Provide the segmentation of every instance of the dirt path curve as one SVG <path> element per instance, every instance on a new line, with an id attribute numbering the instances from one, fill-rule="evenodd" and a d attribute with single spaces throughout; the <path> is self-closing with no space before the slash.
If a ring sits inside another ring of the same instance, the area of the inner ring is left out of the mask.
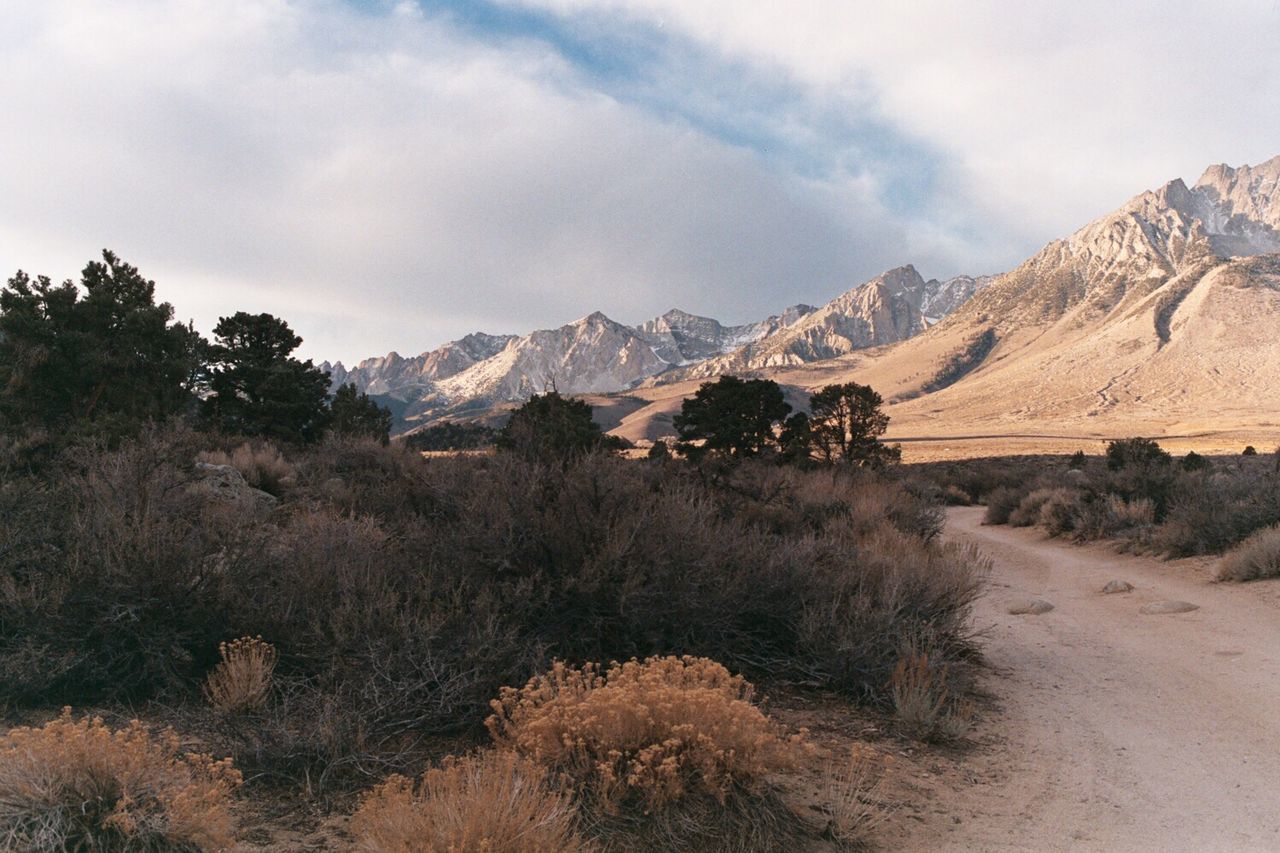
<path id="1" fill-rule="evenodd" d="M 937 782 L 927 817 L 918 817 L 902 841 L 903 849 L 1038 850 L 1280 851 L 1280 585 L 1272 581 L 1243 585 L 1212 584 L 1208 560 L 1164 561 L 1116 554 L 1105 546 L 1076 546 L 1046 539 L 1040 531 L 981 526 L 982 508 L 959 508 L 949 514 L 947 537 L 977 543 L 994 561 L 991 589 L 976 610 L 978 627 L 987 629 L 985 652 L 993 671 L 985 686 L 996 696 L 1001 710 L 981 726 L 986 743 L 961 763 L 962 776 Z M 1141 605 L 1170 598 L 1198 604 L 1199 611 L 1174 615 L 1142 615 Z M 1010 600 L 1041 597 L 1056 607 L 1040 616 L 1006 614 Z M 1134 592 L 1101 596 L 1099 589 L 1113 578 L 1130 582 Z"/>

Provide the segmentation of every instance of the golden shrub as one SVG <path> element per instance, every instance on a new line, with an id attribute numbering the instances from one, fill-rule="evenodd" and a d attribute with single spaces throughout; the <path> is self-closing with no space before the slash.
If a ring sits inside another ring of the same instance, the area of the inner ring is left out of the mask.
<path id="1" fill-rule="evenodd" d="M 242 779 L 228 759 L 218 761 L 207 755 L 183 752 L 178 737 L 170 730 L 154 736 L 138 721 L 113 731 L 100 718 L 73 720 L 69 707 L 56 719 L 39 728 L 14 728 L 0 738 L 0 850 L 119 850 L 214 851 L 228 849 L 234 841 L 228 801 Z"/>
<path id="2" fill-rule="evenodd" d="M 427 771 L 417 785 L 403 776 L 394 776 L 364 796 L 350 823 L 356 850 L 366 853 L 549 853 L 585 851 L 591 848 L 577 833 L 577 811 L 567 795 L 550 787 L 545 769 L 510 752 L 490 751 L 446 760 L 442 766 Z"/>
<path id="3" fill-rule="evenodd" d="M 706 794 L 723 803 L 731 790 L 756 788 L 768 772 L 791 766 L 802 737 L 785 737 L 752 701 L 753 686 L 712 660 L 685 656 L 634 660 L 603 670 L 591 663 L 579 670 L 558 662 L 549 673 L 533 678 L 523 689 L 504 688 L 487 723 L 496 744 L 512 749 L 563 776 L 579 792 L 610 811 L 635 804 L 652 813 L 688 794 Z"/>
<path id="4" fill-rule="evenodd" d="M 260 709 L 265 703 L 270 691 L 277 656 L 275 648 L 258 637 L 246 637 L 220 644 L 221 660 L 207 677 L 203 689 L 206 697 L 214 707 L 225 713 L 236 713 Z"/>

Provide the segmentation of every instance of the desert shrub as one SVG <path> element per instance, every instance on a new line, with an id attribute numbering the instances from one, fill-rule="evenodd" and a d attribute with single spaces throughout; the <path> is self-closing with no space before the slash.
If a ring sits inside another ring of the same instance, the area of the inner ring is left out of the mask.
<path id="1" fill-rule="evenodd" d="M 1116 471 L 1131 467 L 1142 467 L 1152 465 L 1167 465 L 1173 458 L 1152 439 L 1138 437 L 1112 441 L 1108 443 L 1106 450 L 1107 469 Z"/>
<path id="2" fill-rule="evenodd" d="M 709 659 L 666 657 L 613 665 L 603 670 L 590 663 L 579 670 L 560 663 L 519 690 L 504 689 L 488 722 L 494 741 L 548 768 L 568 785 L 584 813 L 588 832 L 611 849 L 773 850 L 792 846 L 805 830 L 767 781 L 771 774 L 793 768 L 798 757 L 809 751 L 800 735 L 787 736 L 752 703 L 752 686 Z"/>
<path id="3" fill-rule="evenodd" d="M 989 503 L 992 492 L 1003 488 L 1020 489 L 1025 493 L 1029 483 L 1046 473 L 1061 468 L 1065 458 L 1050 456 L 1011 456 L 926 463 L 916 463 L 905 466 L 911 474 L 933 481 L 941 488 L 955 485 L 975 502 Z"/>
<path id="4" fill-rule="evenodd" d="M 1068 465 L 1069 470 L 1083 470 L 1087 463 L 1087 457 L 1083 450 L 1077 450 L 1070 458 Z"/>
<path id="5" fill-rule="evenodd" d="M 402 776 L 394 776 L 363 797 L 350 825 L 356 850 L 366 853 L 415 853 L 419 851 L 489 851 L 493 853 L 553 853 L 591 850 L 593 846 L 582 839 L 577 830 L 577 811 L 570 799 L 552 785 L 541 765 L 510 752 L 488 751 L 446 760 L 441 766 L 428 770 L 417 784 Z"/>
<path id="6" fill-rule="evenodd" d="M 1057 490 L 1049 488 L 1040 488 L 1032 491 L 1024 496 L 1020 501 L 1016 509 L 1011 512 L 1008 519 L 1009 524 L 1016 527 L 1028 527 L 1039 523 L 1041 508 L 1057 495 Z"/>
<path id="7" fill-rule="evenodd" d="M 270 692 L 277 657 L 275 647 L 259 638 L 246 637 L 220 644 L 220 661 L 206 679 L 203 688 L 206 697 L 215 708 L 224 713 L 235 713 L 258 710 L 263 706 Z"/>
<path id="8" fill-rule="evenodd" d="M 1255 531 L 1280 522 L 1280 491 L 1274 476 L 1264 464 L 1247 464 L 1233 470 L 1220 466 L 1217 470 L 1189 473 L 1182 476 L 1172 491 L 1168 512 L 1153 538 L 1154 547 L 1172 556 L 1189 556 L 1222 552 L 1246 538 Z"/>
<path id="9" fill-rule="evenodd" d="M 1280 577 L 1280 527 L 1273 526 L 1255 532 L 1223 557 L 1219 565 L 1217 576 L 1219 580 L 1230 581 L 1245 581 L 1265 578 Z"/>
<path id="10" fill-rule="evenodd" d="M 816 581 L 807 597 L 799 628 L 800 647 L 806 654 L 786 667 L 798 678 L 834 686 L 867 699 L 879 701 L 903 645 L 923 639 L 933 646 L 940 658 L 965 658 L 971 649 L 968 621 L 973 603 L 983 590 L 990 563 L 974 547 L 952 543 L 936 548 L 926 548 L 917 540 L 891 529 L 884 529 L 867 539 L 859 553 L 859 572 L 849 572 L 839 555 L 815 543 L 798 554 L 812 566 Z"/>
<path id="11" fill-rule="evenodd" d="M 246 441 L 229 453 L 220 450 L 200 452 L 197 456 L 197 461 L 218 465 L 231 465 L 242 475 L 248 485 L 276 496 L 281 496 L 296 483 L 296 472 L 277 447 L 269 442 L 250 443 Z"/>
<path id="12" fill-rule="evenodd" d="M 405 446 L 417 451 L 442 451 L 473 450 L 491 447 L 495 444 L 497 432 L 494 428 L 477 423 L 442 422 L 405 435 L 402 440 Z"/>
<path id="13" fill-rule="evenodd" d="M 1026 494 L 1022 489 L 1011 487 L 998 487 L 987 496 L 987 507 L 984 517 L 984 524 L 997 525 L 1010 523 L 1011 516 L 1018 508 Z"/>
<path id="14" fill-rule="evenodd" d="M 1242 452 L 1242 456 L 1257 456 L 1258 452 L 1254 446 L 1249 445 L 1244 448 Z"/>
<path id="15" fill-rule="evenodd" d="M 295 483 L 271 510 L 230 502 L 202 484 L 193 460 L 211 439 L 181 430 L 157 430 L 112 450 L 95 446 L 61 462 L 57 478 L 14 477 L 0 486 L 0 702 L 194 699 L 227 637 L 268 636 L 277 650 L 272 702 L 246 719 L 224 720 L 209 710 L 207 726 L 254 777 L 347 787 L 408 766 L 407 755 L 422 737 L 477 729 L 500 686 L 521 683 L 556 657 L 578 661 L 689 654 L 711 657 L 753 678 L 789 679 L 884 703 L 885 687 L 903 641 L 928 633 L 944 656 L 969 653 L 968 613 L 983 583 L 985 562 L 972 551 L 935 542 L 944 517 L 932 490 L 877 471 L 797 469 L 751 461 L 728 468 L 638 464 L 598 453 L 549 464 L 512 455 L 431 458 L 371 440 L 335 439 L 294 452 Z"/>
<path id="16" fill-rule="evenodd" d="M 1130 532 L 1149 528 L 1154 522 L 1154 505 L 1150 500 L 1139 498 L 1128 502 L 1117 495 L 1095 496 L 1086 494 L 1079 507 L 1080 511 L 1076 531 L 1081 539 L 1100 539 L 1124 535 Z"/>
<path id="17" fill-rule="evenodd" d="M 1203 470 L 1207 468 L 1209 463 L 1204 457 L 1192 450 L 1187 453 L 1183 458 L 1180 463 L 1183 470 L 1188 472 Z"/>
<path id="18" fill-rule="evenodd" d="M 434 471 L 457 469 L 460 462 L 466 471 L 465 460 L 425 460 L 419 453 L 397 441 L 385 446 L 374 439 L 332 436 L 296 460 L 300 500 L 326 505 L 342 511 L 370 515 L 393 527 L 397 522 L 414 523 L 422 516 L 430 516 L 438 509 Z"/>
<path id="19" fill-rule="evenodd" d="M 948 665 L 931 660 L 929 653 L 912 649 L 900 658 L 893 671 L 890 682 L 890 690 L 895 718 L 907 733 L 920 740 L 946 742 L 962 739 L 969 729 L 972 712 L 967 704 L 955 702 L 950 695 Z"/>
<path id="20" fill-rule="evenodd" d="M 207 851 L 227 849 L 233 842 L 230 796 L 240 783 L 240 774 L 225 761 L 183 751 L 178 737 L 170 731 L 154 736 L 136 721 L 123 729 L 111 730 L 100 718 L 73 720 L 67 708 L 60 717 L 39 728 L 14 728 L 0 739 L 0 846 L 12 850 L 82 850 Z"/>
<path id="21" fill-rule="evenodd" d="M 1052 536 L 1059 536 L 1076 531 L 1081 524 L 1082 504 L 1085 496 L 1083 492 L 1064 489 L 1054 489 L 1040 507 L 1036 521 Z"/>
<path id="22" fill-rule="evenodd" d="M 220 604 L 222 588 L 238 569 L 261 553 L 263 526 L 249 508 L 230 504 L 194 487 L 198 479 L 190 467 L 198 446 L 192 434 L 182 430 L 152 430 L 112 451 L 96 446 L 80 447 L 63 462 L 48 489 L 61 508 L 36 524 L 44 542 L 7 566 L 0 587 L 0 648 L 18 648 L 28 655 L 39 649 L 49 664 L 50 677 L 37 689 L 17 689 L 21 701 L 80 701 L 109 696 L 139 696 L 186 687 L 213 664 L 211 657 L 220 639 L 227 636 L 230 616 Z M 0 696 L 9 691 L 9 684 L 0 684 Z"/>
<path id="23" fill-rule="evenodd" d="M 800 742 L 784 736 L 753 703 L 753 686 L 709 659 L 668 657 L 614 664 L 604 671 L 590 663 L 579 670 L 559 662 L 548 673 L 531 679 L 523 689 L 504 688 L 487 723 L 495 742 L 566 776 L 579 794 L 611 811 L 630 809 L 652 813 L 686 796 L 707 796 L 721 803 L 736 789 L 759 789 L 768 773 L 791 766 Z"/>
<path id="24" fill-rule="evenodd" d="M 972 500 L 969 495 L 957 486 L 948 484 L 943 493 L 944 500 L 947 505 L 956 506 L 968 506 L 972 504 Z"/>

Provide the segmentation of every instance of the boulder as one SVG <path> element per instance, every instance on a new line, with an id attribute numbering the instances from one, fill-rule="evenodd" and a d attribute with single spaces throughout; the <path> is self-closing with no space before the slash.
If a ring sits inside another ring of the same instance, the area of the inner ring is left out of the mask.
<path id="1" fill-rule="evenodd" d="M 1185 601 L 1170 600 L 1147 603 L 1140 608 L 1140 613 L 1148 615 L 1158 615 L 1184 613 L 1199 609 L 1199 606 Z"/>
<path id="2" fill-rule="evenodd" d="M 1101 590 L 1101 594 L 1107 594 L 1126 593 L 1133 590 L 1134 586 L 1126 581 L 1118 580 L 1112 580 L 1105 585 Z"/>
<path id="3" fill-rule="evenodd" d="M 218 501 L 250 509 L 269 511 L 278 503 L 277 498 L 264 491 L 254 488 L 247 483 L 241 473 L 234 466 L 200 462 L 195 464 L 196 480 L 188 487 L 192 493 L 202 495 Z"/>
<path id="4" fill-rule="evenodd" d="M 1054 609 L 1054 605 L 1042 599 L 1020 599 L 1009 603 L 1007 607 L 1007 612 L 1012 615 L 1040 615 L 1048 612 Z"/>

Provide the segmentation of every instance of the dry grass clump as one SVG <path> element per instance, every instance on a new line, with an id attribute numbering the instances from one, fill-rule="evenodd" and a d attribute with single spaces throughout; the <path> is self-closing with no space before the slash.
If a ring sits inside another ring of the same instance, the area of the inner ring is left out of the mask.
<path id="1" fill-rule="evenodd" d="M 892 808 L 886 806 L 884 787 L 887 773 L 893 762 L 892 756 L 882 755 L 864 744 L 854 744 L 845 760 L 832 762 L 824 776 L 822 798 L 828 810 L 829 821 L 825 834 L 844 848 L 863 848 L 869 844 L 872 834 L 892 813 Z"/>
<path id="2" fill-rule="evenodd" d="M 1274 526 L 1257 531 L 1223 557 L 1219 565 L 1217 579 L 1224 581 L 1244 581 L 1280 577 L 1280 526 Z"/>
<path id="3" fill-rule="evenodd" d="M 228 849 L 234 840 L 228 800 L 242 780 L 228 760 L 217 761 L 208 755 L 185 753 L 172 730 L 155 737 L 136 720 L 123 729 L 111 730 L 99 718 L 74 720 L 66 708 L 60 717 L 39 728 L 14 728 L 0 739 L 0 849 L 15 850 L 211 851 Z"/>
<path id="4" fill-rule="evenodd" d="M 948 683 L 948 666 L 934 663 L 927 652 L 911 651 L 900 659 L 891 676 L 890 691 L 896 717 L 907 733 L 923 741 L 950 742 L 962 739 L 970 731 L 973 712 L 970 705 L 951 701 Z"/>
<path id="5" fill-rule="evenodd" d="M 264 704 L 270 692 L 277 658 L 276 648 L 259 637 L 244 637 L 219 645 L 221 660 L 207 677 L 203 687 L 204 695 L 215 708 L 224 713 L 238 713 L 259 710 Z"/>
<path id="6" fill-rule="evenodd" d="M 734 790 L 758 790 L 767 774 L 791 766 L 800 745 L 799 736 L 786 738 L 752 701 L 753 686 L 710 659 L 687 657 L 658 657 L 612 665 L 604 671 L 592 663 L 578 669 L 559 662 L 546 674 L 532 678 L 523 689 L 505 688 L 492 705 L 494 713 L 486 722 L 496 743 L 535 760 L 569 779 L 577 791 L 610 813 L 631 807 L 651 814 L 688 795 L 706 795 L 722 805 Z"/>
<path id="7" fill-rule="evenodd" d="M 594 849 L 577 833 L 578 812 L 567 794 L 552 787 L 546 771 L 534 762 L 510 752 L 486 751 L 459 758 L 449 758 L 439 767 L 428 770 L 417 784 L 402 776 L 393 776 L 364 797 L 350 824 L 356 850 L 365 853 L 482 853 L 572 853 Z"/>
<path id="8" fill-rule="evenodd" d="M 275 445 L 269 442 L 255 443 L 246 442 L 237 447 L 230 453 L 221 450 L 205 451 L 197 455 L 197 461 L 218 465 L 231 465 L 242 475 L 248 485 L 279 497 L 296 484 L 296 471 Z"/>

